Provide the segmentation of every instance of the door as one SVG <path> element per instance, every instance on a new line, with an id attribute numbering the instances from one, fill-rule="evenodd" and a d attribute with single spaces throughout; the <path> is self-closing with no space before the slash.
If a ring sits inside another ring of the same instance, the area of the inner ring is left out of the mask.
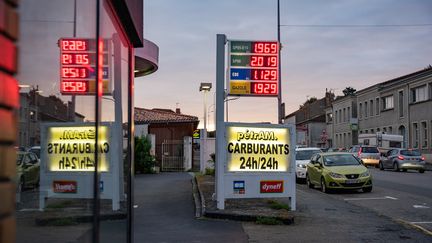
<path id="1" fill-rule="evenodd" d="M 307 165 L 310 166 L 308 171 L 310 180 L 314 184 L 319 184 L 320 182 L 320 177 L 322 168 L 319 167 L 319 163 L 323 163 L 321 162 L 319 162 L 321 157 L 320 155 L 316 154 L 311 159 L 311 163 Z"/>

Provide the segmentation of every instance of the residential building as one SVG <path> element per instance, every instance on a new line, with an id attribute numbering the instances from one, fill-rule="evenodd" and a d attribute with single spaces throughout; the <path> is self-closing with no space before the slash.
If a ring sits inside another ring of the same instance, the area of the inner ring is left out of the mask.
<path id="1" fill-rule="evenodd" d="M 349 148 L 356 144 L 358 139 L 358 130 L 357 110 L 356 95 L 347 95 L 338 97 L 333 101 L 331 107 L 326 109 L 326 117 L 327 131 L 329 135 L 328 141 L 329 147 L 342 148 Z"/>
<path id="2" fill-rule="evenodd" d="M 398 134 L 404 136 L 404 147 L 420 149 L 427 159 L 432 160 L 432 67 L 430 66 L 424 69 L 371 86 L 356 92 L 359 124 L 359 133 L 375 133 L 379 132 L 391 134 Z"/>
<path id="3" fill-rule="evenodd" d="M 328 133 L 326 130 L 326 108 L 330 106 L 334 98 L 334 94 L 326 91 L 325 97 L 315 101 L 307 102 L 303 105 L 297 111 L 293 112 L 285 117 L 285 123 L 295 123 L 296 129 L 297 145 L 302 145 L 310 147 L 328 147 Z"/>

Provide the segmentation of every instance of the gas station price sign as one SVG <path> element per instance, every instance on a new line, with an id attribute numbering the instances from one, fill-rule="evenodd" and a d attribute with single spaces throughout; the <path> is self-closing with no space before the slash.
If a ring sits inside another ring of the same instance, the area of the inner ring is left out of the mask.
<path id="1" fill-rule="evenodd" d="M 96 67 L 96 51 L 97 47 L 95 39 L 73 38 L 61 38 L 58 43 L 60 48 L 60 92 L 64 95 L 94 95 L 96 92 Z M 103 93 L 108 94 L 110 93 L 109 50 L 109 44 L 108 40 L 105 40 L 100 43 L 102 47 L 99 58 L 102 60 L 99 60 L 102 65 L 101 69 L 102 73 L 101 77 L 103 86 Z"/>
<path id="2" fill-rule="evenodd" d="M 229 77 L 229 95 L 244 96 L 278 96 L 279 89 L 278 87 L 279 73 L 278 69 L 279 59 L 279 50 L 280 46 L 277 41 L 235 41 L 231 40 L 229 43 L 229 65 L 228 69 Z"/>

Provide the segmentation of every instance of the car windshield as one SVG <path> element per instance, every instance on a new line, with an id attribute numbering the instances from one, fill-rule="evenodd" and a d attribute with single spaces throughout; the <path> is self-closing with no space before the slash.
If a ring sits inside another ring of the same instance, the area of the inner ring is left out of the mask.
<path id="1" fill-rule="evenodd" d="M 375 147 L 362 147 L 362 153 L 379 153 L 378 149 Z"/>
<path id="2" fill-rule="evenodd" d="M 421 153 L 417 150 L 401 150 L 400 153 L 401 155 L 408 156 L 421 156 Z"/>
<path id="3" fill-rule="evenodd" d="M 17 154 L 16 164 L 19 165 L 21 164 L 22 160 L 22 159 L 24 155 L 20 153 Z"/>
<path id="4" fill-rule="evenodd" d="M 319 150 L 298 150 L 300 151 L 296 151 L 296 160 L 310 160 L 310 159 L 314 154 L 322 152 Z"/>
<path id="5" fill-rule="evenodd" d="M 40 158 L 40 149 L 30 149 L 29 152 L 32 152 L 37 155 L 38 158 Z"/>
<path id="6" fill-rule="evenodd" d="M 336 154 L 334 155 L 329 155 L 323 156 L 324 165 L 329 166 L 343 166 L 356 165 L 360 165 L 360 163 L 353 155 L 349 154 Z"/>

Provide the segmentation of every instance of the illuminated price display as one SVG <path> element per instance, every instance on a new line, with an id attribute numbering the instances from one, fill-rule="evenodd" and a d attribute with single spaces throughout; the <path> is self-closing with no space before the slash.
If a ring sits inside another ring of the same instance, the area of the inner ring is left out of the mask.
<path id="1" fill-rule="evenodd" d="M 279 91 L 278 86 L 279 74 L 278 70 L 279 60 L 279 43 L 275 41 L 229 41 L 229 71 L 230 95 L 245 96 L 277 96 Z"/>
<path id="2" fill-rule="evenodd" d="M 94 39 L 72 38 L 61 38 L 58 43 L 60 48 L 60 90 L 62 94 L 87 95 L 94 95 L 96 91 L 95 89 L 96 77 L 96 54 L 97 44 Z M 109 49 L 108 39 L 100 42 L 102 53 L 100 53 L 99 60 L 102 65 L 100 68 L 101 73 L 100 76 L 103 86 L 103 93 L 107 94 L 110 93 L 109 84 L 110 75 L 109 68 L 109 57 L 108 53 Z"/>

